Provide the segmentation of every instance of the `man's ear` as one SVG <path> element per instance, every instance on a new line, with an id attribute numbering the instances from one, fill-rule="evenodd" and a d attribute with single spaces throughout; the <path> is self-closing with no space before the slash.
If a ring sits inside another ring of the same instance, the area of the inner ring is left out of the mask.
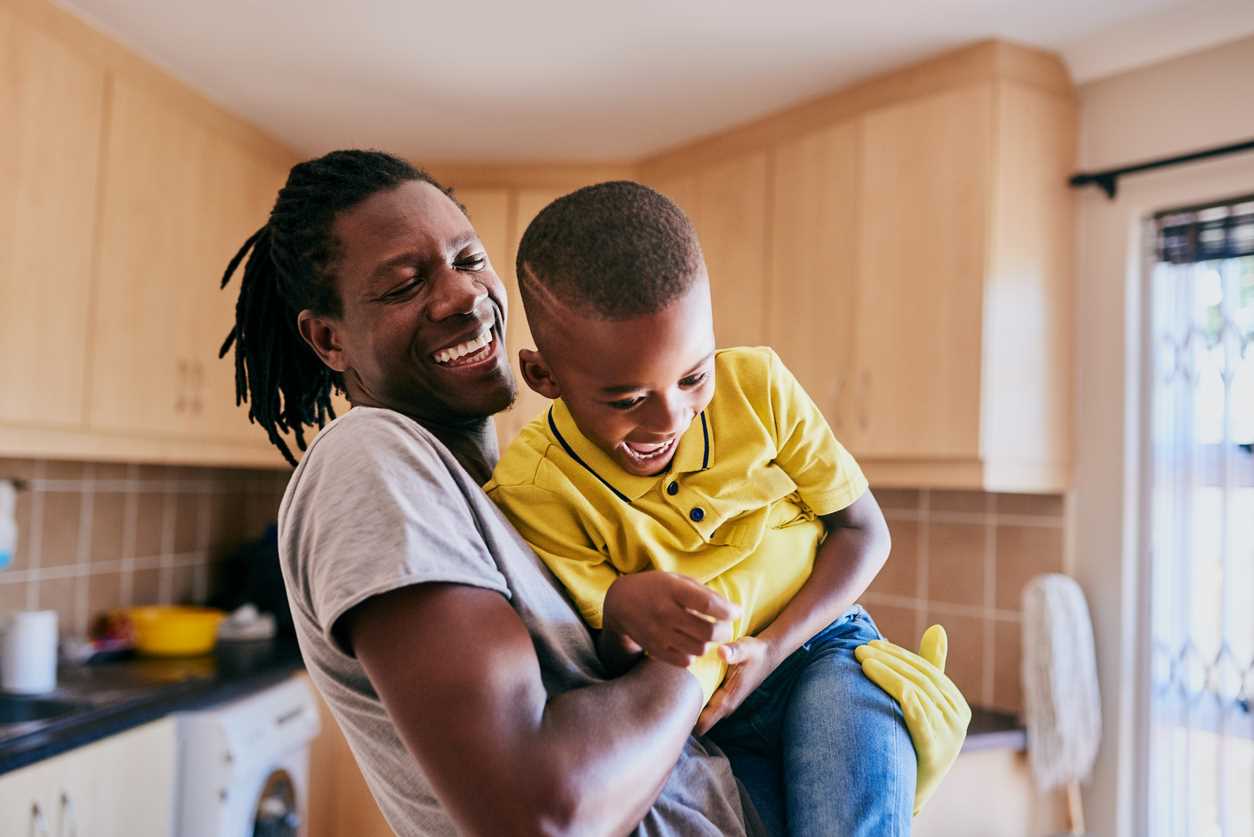
<path id="1" fill-rule="evenodd" d="M 538 351 L 524 348 L 519 350 L 519 366 L 523 379 L 532 390 L 550 400 L 560 397 L 560 388 L 543 357 Z"/>
<path id="2" fill-rule="evenodd" d="M 310 309 L 303 309 L 298 316 L 298 330 L 305 341 L 331 370 L 342 373 L 346 371 L 348 366 L 339 334 L 339 323 L 327 317 L 314 314 Z"/>

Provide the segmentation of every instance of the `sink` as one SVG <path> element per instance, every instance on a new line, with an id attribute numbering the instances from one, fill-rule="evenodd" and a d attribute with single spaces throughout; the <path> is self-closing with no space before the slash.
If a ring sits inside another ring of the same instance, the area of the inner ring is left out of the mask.
<path id="1" fill-rule="evenodd" d="M 87 704 L 60 699 L 6 694 L 0 694 L 0 726 L 5 726 L 47 720 L 71 713 L 77 710 L 87 708 Z"/>

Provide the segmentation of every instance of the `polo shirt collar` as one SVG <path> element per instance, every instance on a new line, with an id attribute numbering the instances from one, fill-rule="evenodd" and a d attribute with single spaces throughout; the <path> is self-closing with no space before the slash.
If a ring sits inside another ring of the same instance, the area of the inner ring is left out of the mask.
<path id="1" fill-rule="evenodd" d="M 580 432 L 563 400 L 557 399 L 552 404 L 547 415 L 548 431 L 554 434 L 559 445 L 580 464 L 627 503 L 642 497 L 669 475 L 699 471 L 709 467 L 713 457 L 713 429 L 704 412 L 695 418 L 680 440 L 674 457 L 667 471 L 653 476 L 639 476 L 628 473 Z"/>

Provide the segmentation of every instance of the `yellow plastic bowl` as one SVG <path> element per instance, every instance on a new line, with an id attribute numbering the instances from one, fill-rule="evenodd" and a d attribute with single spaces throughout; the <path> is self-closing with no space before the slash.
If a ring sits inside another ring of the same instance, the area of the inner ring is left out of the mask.
<path id="1" fill-rule="evenodd" d="M 157 656 L 193 656 L 208 653 L 215 644 L 218 625 L 227 616 L 224 612 L 214 609 L 177 606 L 144 606 L 123 610 L 132 625 L 136 650 L 141 654 Z"/>

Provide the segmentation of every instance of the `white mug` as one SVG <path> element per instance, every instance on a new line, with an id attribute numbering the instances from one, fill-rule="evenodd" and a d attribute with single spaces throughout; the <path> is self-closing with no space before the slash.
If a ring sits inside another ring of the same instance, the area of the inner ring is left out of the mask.
<path id="1" fill-rule="evenodd" d="M 0 630 L 2 637 L 0 644 L 0 688 L 7 692 L 25 694 L 39 694 L 52 691 L 56 686 L 57 648 L 57 612 L 52 610 L 39 611 L 19 611 L 11 613 Z"/>

